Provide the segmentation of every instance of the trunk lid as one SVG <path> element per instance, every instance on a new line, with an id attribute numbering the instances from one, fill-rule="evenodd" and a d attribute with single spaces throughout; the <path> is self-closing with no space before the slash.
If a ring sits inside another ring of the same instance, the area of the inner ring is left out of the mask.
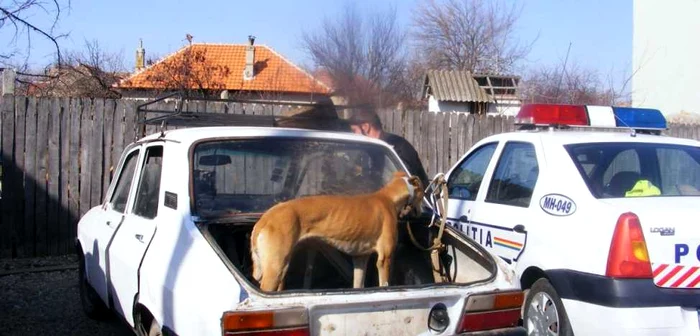
<path id="1" fill-rule="evenodd" d="M 641 224 L 651 264 L 654 282 L 658 287 L 669 288 L 700 288 L 700 206 L 700 197 L 641 197 L 618 199 L 606 199 L 601 201 L 619 208 L 622 212 L 631 211 L 638 216 Z"/>

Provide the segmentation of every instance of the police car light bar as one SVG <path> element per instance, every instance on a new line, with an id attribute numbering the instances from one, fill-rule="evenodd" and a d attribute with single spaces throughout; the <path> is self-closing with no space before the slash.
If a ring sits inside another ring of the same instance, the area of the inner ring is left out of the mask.
<path id="1" fill-rule="evenodd" d="M 667 129 L 666 119 L 658 109 L 588 105 L 542 104 L 524 104 L 515 118 L 515 125 L 587 127 L 612 128 L 622 128 L 642 130 L 663 130 Z"/>

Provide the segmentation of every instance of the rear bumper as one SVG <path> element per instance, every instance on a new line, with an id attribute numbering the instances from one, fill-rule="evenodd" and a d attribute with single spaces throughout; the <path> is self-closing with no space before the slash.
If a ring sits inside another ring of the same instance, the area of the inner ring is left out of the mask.
<path id="1" fill-rule="evenodd" d="M 650 336 L 675 336 L 696 335 L 700 334 L 700 323 L 697 310 L 693 308 L 668 307 L 627 308 L 609 307 L 565 299 L 563 302 L 573 330 L 576 335 L 599 335 L 604 336 L 611 335 Z"/>
<path id="2" fill-rule="evenodd" d="M 651 279 L 616 279 L 598 275 L 570 270 L 550 270 L 546 273 L 561 299 L 573 300 L 602 306 L 622 308 L 647 307 L 677 307 L 700 308 L 700 289 L 674 289 L 657 287 Z"/>
<path id="3" fill-rule="evenodd" d="M 525 328 L 521 327 L 514 327 L 512 328 L 499 329 L 493 330 L 480 332 L 464 333 L 458 335 L 462 336 L 527 336 L 527 332 Z"/>

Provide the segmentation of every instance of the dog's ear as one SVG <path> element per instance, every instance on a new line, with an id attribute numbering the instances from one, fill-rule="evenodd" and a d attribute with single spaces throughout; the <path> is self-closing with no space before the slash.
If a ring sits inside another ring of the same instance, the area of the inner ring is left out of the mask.
<path id="1" fill-rule="evenodd" d="M 416 176 L 411 176 L 409 179 L 409 183 L 414 186 L 414 188 L 422 190 L 424 190 L 425 186 L 423 186 L 422 181 Z"/>

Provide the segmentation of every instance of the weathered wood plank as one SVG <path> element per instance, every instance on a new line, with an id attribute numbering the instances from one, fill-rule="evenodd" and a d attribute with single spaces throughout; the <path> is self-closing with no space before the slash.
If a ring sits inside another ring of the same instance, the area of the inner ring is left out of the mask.
<path id="1" fill-rule="evenodd" d="M 104 167 L 103 172 L 102 191 L 102 195 L 105 195 L 108 189 L 114 169 L 117 169 L 113 166 L 116 164 L 112 161 L 113 153 L 112 154 L 113 146 L 113 140 L 116 102 L 112 99 L 106 99 L 104 106 L 103 144 L 103 153 L 104 157 L 103 161 Z"/>
<path id="2" fill-rule="evenodd" d="M 15 147 L 14 162 L 15 160 L 16 173 L 13 178 L 14 182 L 13 192 L 15 195 L 15 200 L 14 204 L 15 210 L 14 225 L 15 231 L 15 236 L 17 240 L 17 257 L 29 257 L 33 255 L 33 250 L 28 249 L 28 243 L 25 238 L 25 226 L 28 224 L 24 222 L 25 199 L 24 195 L 25 163 L 25 133 L 27 105 L 28 101 L 26 97 L 18 96 L 15 99 L 15 126 L 14 131 Z"/>
<path id="3" fill-rule="evenodd" d="M 125 148 L 136 140 L 138 135 L 137 122 L 137 118 L 136 109 L 137 105 L 135 101 L 126 102 L 125 106 L 124 133 L 124 148 Z"/>
<path id="4" fill-rule="evenodd" d="M 444 117 L 442 122 L 444 131 L 440 134 L 442 137 L 443 149 L 440 153 L 439 157 L 442 163 L 442 168 L 438 171 L 445 174 L 449 168 L 450 160 L 450 151 L 449 147 L 450 137 L 450 113 L 444 113 Z"/>
<path id="5" fill-rule="evenodd" d="M 26 243 L 25 247 L 28 256 L 37 256 L 36 237 L 36 215 L 35 211 L 37 186 L 37 165 L 36 161 L 37 145 L 37 115 L 38 103 L 36 97 L 28 97 L 25 130 L 25 174 L 24 197 L 25 203 L 24 210 L 24 226 L 25 224 L 24 236 Z"/>
<path id="6" fill-rule="evenodd" d="M 1 138 L 2 144 L 0 148 L 2 152 L 2 215 L 0 218 L 0 257 L 7 258 L 12 257 L 14 253 L 13 246 L 16 242 L 15 232 L 14 228 L 16 212 L 13 208 L 15 197 L 13 190 L 15 176 L 17 171 L 15 166 L 14 157 L 14 136 L 15 118 L 14 113 L 15 97 L 12 95 L 5 95 L 1 97 L 1 109 L 0 113 L 2 134 Z"/>
<path id="7" fill-rule="evenodd" d="M 436 116 L 436 123 L 435 127 L 436 131 L 434 135 L 436 139 L 436 152 L 434 157 L 433 155 L 433 161 L 435 161 L 435 169 L 431 175 L 432 176 L 440 172 L 444 172 L 444 157 L 447 156 L 446 143 L 443 136 L 448 131 L 445 127 L 446 114 L 443 112 L 439 112 Z"/>
<path id="8" fill-rule="evenodd" d="M 460 150 L 461 153 L 464 154 L 472 147 L 474 143 L 473 141 L 475 130 L 479 127 L 475 127 L 476 123 L 476 117 L 472 114 L 466 114 L 462 120 L 463 126 L 463 134 L 461 137 L 462 140 Z"/>
<path id="9" fill-rule="evenodd" d="M 92 162 L 91 167 L 92 171 L 91 176 L 91 187 L 90 206 L 93 207 L 101 203 L 102 199 L 102 188 L 104 169 L 103 163 L 104 155 L 103 140 L 105 108 L 105 99 L 98 98 L 94 100 L 94 112 L 91 138 L 91 149 L 90 153 Z"/>
<path id="10" fill-rule="evenodd" d="M 458 161 L 462 154 L 459 150 L 459 136 L 461 126 L 459 120 L 460 113 L 450 113 L 450 134 L 449 151 L 450 157 L 448 165 L 448 170 Z M 447 171 L 444 172 L 447 173 Z"/>
<path id="11" fill-rule="evenodd" d="M 426 168 L 428 176 L 435 176 L 437 169 L 437 162 L 436 158 L 437 152 L 437 137 L 434 135 L 437 134 L 437 113 L 430 113 L 426 115 L 428 116 L 426 126 L 428 130 L 426 134 L 431 134 L 433 135 L 428 137 L 427 146 L 427 156 L 428 164 Z"/>
<path id="12" fill-rule="evenodd" d="M 60 243 L 61 235 L 59 216 L 60 201 L 59 194 L 60 151 L 59 141 L 60 131 L 60 124 L 61 102 L 60 98 L 51 98 L 51 107 L 48 118 L 49 124 L 49 135 L 48 139 L 49 143 L 47 160 L 48 162 L 48 177 L 47 184 L 48 188 L 47 209 L 47 224 L 48 228 L 47 232 L 48 252 L 51 255 L 58 255 L 60 251 L 59 247 Z"/>
<path id="13" fill-rule="evenodd" d="M 414 131 L 415 115 L 415 111 L 411 110 L 410 110 L 406 112 L 405 117 L 405 124 L 406 134 L 405 138 L 415 147 L 416 141 L 416 135 Z"/>
<path id="14" fill-rule="evenodd" d="M 405 133 L 404 122 L 404 115 L 403 111 L 397 110 L 392 110 L 391 109 L 393 117 L 392 115 L 394 133 L 400 136 L 404 137 L 406 132 Z"/>
<path id="15" fill-rule="evenodd" d="M 92 152 L 91 147 L 93 147 L 92 136 L 93 121 L 92 121 L 94 110 L 91 100 L 87 98 L 82 98 L 82 107 L 80 135 L 81 140 L 80 143 L 80 187 L 80 212 L 78 217 L 82 217 L 91 207 L 91 187 L 92 173 L 94 170 L 92 167 Z"/>
<path id="16" fill-rule="evenodd" d="M 69 148 L 69 163 L 71 168 L 69 174 L 68 184 L 69 204 L 69 224 L 71 237 L 75 237 L 77 232 L 77 223 L 81 214 L 80 199 L 80 179 L 81 161 L 82 157 L 81 144 L 81 124 L 83 103 L 80 99 L 74 98 L 71 102 L 69 115 L 70 119 Z"/>
<path id="17" fill-rule="evenodd" d="M 114 176 L 118 167 L 120 158 L 122 153 L 125 146 L 124 141 L 124 128 L 125 124 L 124 120 L 125 104 L 123 100 L 117 100 L 116 103 L 113 121 L 112 130 L 112 138 L 113 146 L 111 154 L 112 169 L 112 175 Z"/>
<path id="18" fill-rule="evenodd" d="M 36 160 L 37 164 L 36 213 L 36 228 L 37 256 L 44 256 L 48 254 L 47 232 L 48 230 L 47 213 L 48 179 L 48 139 L 50 110 L 51 108 L 50 99 L 40 99 L 37 111 L 37 155 Z"/>
<path id="19" fill-rule="evenodd" d="M 63 98 L 61 101 L 60 132 L 59 136 L 60 140 L 60 164 L 59 181 L 60 205 L 59 224 L 61 235 L 59 249 L 62 254 L 70 253 L 73 251 L 72 240 L 76 237 L 72 235 L 70 219 L 69 203 L 69 191 L 68 187 L 69 176 L 72 169 L 70 165 L 70 110 L 71 98 Z"/>

